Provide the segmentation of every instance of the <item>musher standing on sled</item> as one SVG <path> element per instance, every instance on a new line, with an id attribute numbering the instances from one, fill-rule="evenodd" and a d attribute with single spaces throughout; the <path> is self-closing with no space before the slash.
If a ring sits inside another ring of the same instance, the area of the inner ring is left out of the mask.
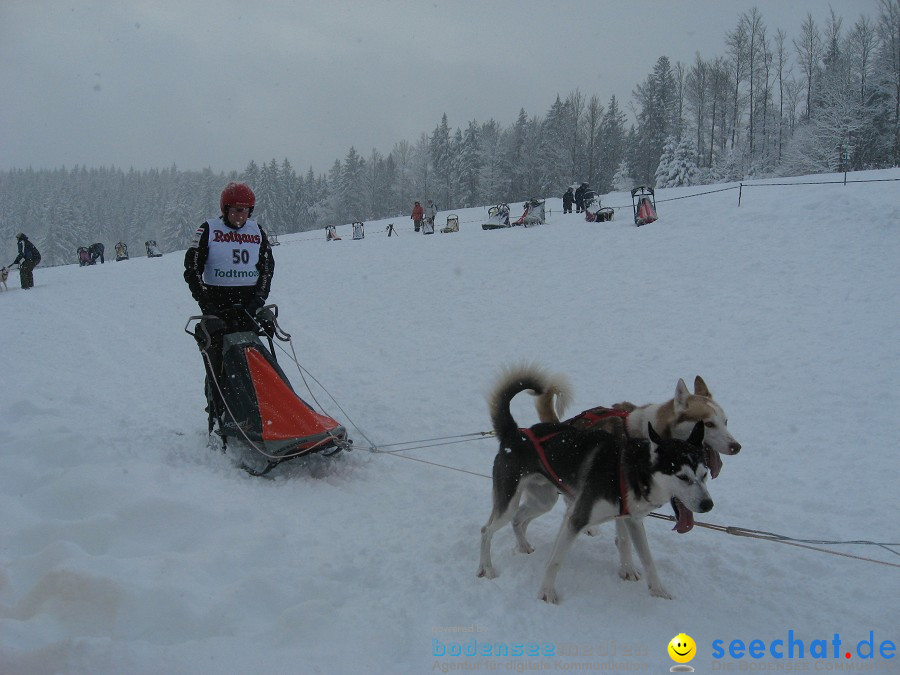
<path id="1" fill-rule="evenodd" d="M 202 350 L 206 347 L 206 333 L 211 341 L 207 352 L 217 381 L 222 372 L 222 349 L 224 334 L 235 331 L 257 331 L 257 323 L 271 331 L 274 326 L 274 318 L 268 310 L 261 311 L 269 294 L 274 268 L 274 261 L 267 235 L 257 222 L 249 219 L 255 205 L 255 194 L 246 184 L 232 182 L 225 187 L 220 197 L 221 217 L 208 219 L 197 229 L 185 256 L 184 264 L 185 268 L 184 277 L 204 317 L 195 335 Z M 217 388 L 208 382 L 208 388 L 219 409 L 220 404 Z M 211 411 L 218 417 L 221 410 Z"/>

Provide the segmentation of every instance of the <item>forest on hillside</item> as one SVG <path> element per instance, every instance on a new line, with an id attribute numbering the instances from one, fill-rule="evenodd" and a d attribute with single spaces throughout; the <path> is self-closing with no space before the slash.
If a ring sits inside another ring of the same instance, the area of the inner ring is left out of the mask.
<path id="1" fill-rule="evenodd" d="M 569 184 L 587 182 L 600 194 L 644 183 L 661 188 L 757 178 L 900 166 L 900 0 L 880 0 L 878 16 L 863 16 L 848 26 L 832 11 L 822 25 L 809 14 L 796 37 L 770 28 L 756 8 L 742 14 L 727 38 L 727 53 L 680 64 L 661 55 L 646 78 L 635 86 L 630 103 L 632 123 L 619 100 L 577 90 L 556 97 L 542 116 L 522 111 L 508 127 L 492 119 L 452 128 L 445 114 L 432 131 L 396 143 L 386 154 L 376 149 L 363 154 L 353 147 L 325 173 L 298 172 L 288 160 L 251 161 L 241 170 L 225 173 L 182 171 L 176 167 L 148 170 L 79 166 L 49 170 L 16 169 L 0 172 L 0 240 L 11 241 L 17 231 L 26 231 L 41 250 L 45 264 L 74 264 L 76 248 L 98 241 L 110 249 L 116 241 L 125 241 L 136 253 L 147 239 L 155 239 L 164 252 L 185 248 L 197 224 L 218 213 L 218 195 L 228 180 L 245 180 L 257 194 L 256 218 L 275 234 L 309 230 L 331 224 L 388 217 L 408 217 L 413 200 L 431 198 L 443 210 L 561 195 Z"/>

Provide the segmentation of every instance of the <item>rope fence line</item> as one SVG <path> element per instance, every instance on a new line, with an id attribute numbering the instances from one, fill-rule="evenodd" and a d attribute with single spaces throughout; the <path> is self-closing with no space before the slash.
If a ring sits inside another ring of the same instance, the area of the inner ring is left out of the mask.
<path id="1" fill-rule="evenodd" d="M 900 178 L 884 178 L 880 179 L 854 179 L 823 181 L 804 181 L 781 183 L 740 183 L 743 185 L 749 187 L 784 186 L 805 185 L 839 184 L 856 183 L 881 182 L 889 182 L 900 181 Z"/>

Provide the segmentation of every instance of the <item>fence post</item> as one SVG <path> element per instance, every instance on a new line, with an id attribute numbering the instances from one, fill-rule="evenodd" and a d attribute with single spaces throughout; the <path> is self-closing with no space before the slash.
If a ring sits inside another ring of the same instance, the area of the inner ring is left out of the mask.
<path id="1" fill-rule="evenodd" d="M 739 208 L 741 206 L 742 188 L 743 184 L 741 183 L 743 182 L 739 183 L 739 197 L 738 204 Z"/>

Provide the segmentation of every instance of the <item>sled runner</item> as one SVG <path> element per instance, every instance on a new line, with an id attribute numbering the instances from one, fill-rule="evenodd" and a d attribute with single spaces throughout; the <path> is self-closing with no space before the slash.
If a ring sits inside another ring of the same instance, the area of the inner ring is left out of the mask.
<path id="1" fill-rule="evenodd" d="M 147 240 L 145 244 L 147 255 L 147 257 L 161 257 L 162 254 L 159 249 L 155 240 Z"/>
<path id="2" fill-rule="evenodd" d="M 451 233 L 459 231 L 459 220 L 457 214 L 452 214 L 447 217 L 447 221 L 446 226 L 441 229 L 441 233 Z"/>
<path id="3" fill-rule="evenodd" d="M 633 203 L 635 225 L 638 226 L 654 222 L 658 218 L 655 205 L 655 194 L 653 188 L 645 186 L 639 186 L 632 189 L 631 192 Z"/>
<path id="4" fill-rule="evenodd" d="M 510 227 L 509 218 L 509 206 L 503 202 L 497 205 L 490 207 L 488 211 L 488 218 L 486 222 L 482 224 L 482 230 L 492 230 Z"/>
<path id="5" fill-rule="evenodd" d="M 359 240 L 364 239 L 365 235 L 364 228 L 364 222 L 357 221 L 352 224 L 352 240 Z"/>
<path id="6" fill-rule="evenodd" d="M 255 460 L 266 462 L 263 468 L 257 470 L 243 461 L 242 468 L 252 475 L 263 476 L 282 462 L 314 453 L 320 453 L 329 456 L 352 447 L 346 429 L 331 417 L 317 411 L 296 394 L 274 355 L 273 338 L 289 344 L 291 337 L 277 324 L 277 305 L 268 305 L 270 324 L 252 317 L 243 310 L 244 317 L 191 316 L 184 331 L 193 336 L 200 347 L 207 370 L 207 396 L 210 434 L 217 425 L 225 449 L 229 441 L 237 441 Z M 213 373 L 210 356 L 212 340 L 209 327 L 218 321 L 225 332 L 222 344 L 221 373 Z M 255 330 L 242 330 L 239 326 L 246 326 L 248 317 Z M 268 349 L 261 340 L 264 335 L 268 340 Z"/>

